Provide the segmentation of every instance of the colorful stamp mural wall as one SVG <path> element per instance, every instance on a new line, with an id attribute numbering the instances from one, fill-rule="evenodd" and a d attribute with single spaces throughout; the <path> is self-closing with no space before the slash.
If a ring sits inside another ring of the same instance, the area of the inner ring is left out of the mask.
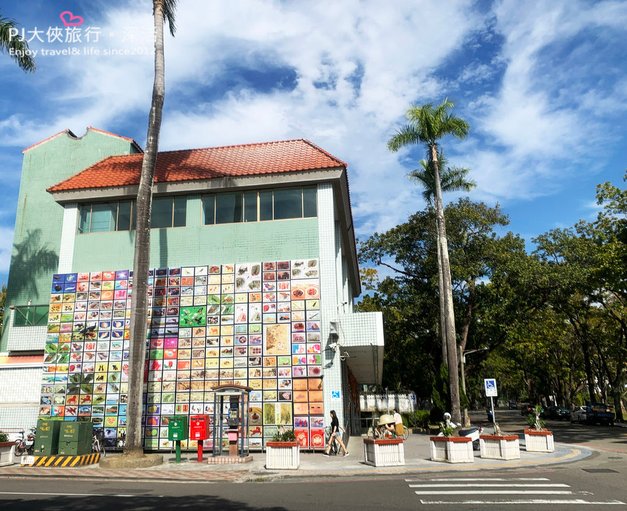
<path id="1" fill-rule="evenodd" d="M 321 448 L 324 443 L 324 419 L 322 381 L 322 343 L 320 335 L 320 296 L 318 259 L 155 269 L 149 273 L 150 304 L 145 381 L 145 446 L 150 449 L 171 449 L 171 443 L 167 439 L 167 419 L 173 415 L 214 414 L 214 388 L 219 385 L 232 384 L 250 387 L 248 441 L 251 449 L 258 449 L 282 426 L 293 427 L 303 447 Z M 128 270 L 59 274 L 53 277 L 41 396 L 40 416 L 75 420 L 88 419 L 104 428 L 106 446 L 116 446 L 125 435 L 128 388 L 128 357 L 132 275 Z M 194 448 L 194 441 L 186 447 Z"/>

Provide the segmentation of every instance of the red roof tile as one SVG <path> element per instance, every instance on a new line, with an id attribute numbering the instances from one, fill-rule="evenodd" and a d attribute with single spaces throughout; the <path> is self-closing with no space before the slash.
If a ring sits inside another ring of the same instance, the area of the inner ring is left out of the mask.
<path id="1" fill-rule="evenodd" d="M 157 166 L 154 183 L 204 180 L 229 176 L 251 176 L 342 167 L 346 168 L 346 164 L 305 139 L 210 148 L 160 152 L 157 159 Z M 77 174 L 49 188 L 48 192 L 54 192 L 135 185 L 139 184 L 143 153 L 108 157 Z"/>

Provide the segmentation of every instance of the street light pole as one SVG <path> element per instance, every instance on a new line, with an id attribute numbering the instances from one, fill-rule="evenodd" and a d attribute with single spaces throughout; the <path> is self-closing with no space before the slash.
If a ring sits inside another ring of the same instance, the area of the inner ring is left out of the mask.
<path id="1" fill-rule="evenodd" d="M 489 348 L 485 347 L 472 350 L 464 351 L 460 345 L 459 348 L 460 369 L 461 375 L 461 385 L 462 391 L 467 401 L 465 378 L 465 356 L 476 352 L 485 351 Z M 462 419 L 464 427 L 470 427 L 470 422 L 468 414 L 468 410 L 466 406 L 464 406 L 462 412 Z"/>

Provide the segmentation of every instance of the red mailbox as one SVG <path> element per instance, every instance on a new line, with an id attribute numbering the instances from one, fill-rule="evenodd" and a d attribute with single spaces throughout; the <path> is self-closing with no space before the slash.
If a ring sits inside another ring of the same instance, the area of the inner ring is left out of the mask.
<path id="1" fill-rule="evenodd" d="M 190 429 L 189 440 L 205 440 L 210 438 L 210 417 L 207 415 L 195 415 L 190 417 Z"/>
<path id="2" fill-rule="evenodd" d="M 207 415 L 195 415 L 190 417 L 189 436 L 189 440 L 197 440 L 197 458 L 198 462 L 202 462 L 203 458 L 203 440 L 210 438 L 210 417 Z"/>

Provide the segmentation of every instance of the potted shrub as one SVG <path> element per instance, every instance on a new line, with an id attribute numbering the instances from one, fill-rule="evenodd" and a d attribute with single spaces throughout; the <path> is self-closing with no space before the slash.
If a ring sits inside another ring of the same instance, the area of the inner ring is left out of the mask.
<path id="1" fill-rule="evenodd" d="M 293 430 L 279 430 L 274 436 L 271 441 L 266 442 L 266 469 L 298 469 L 300 464 L 300 445 L 296 438 Z"/>
<path id="2" fill-rule="evenodd" d="M 455 429 L 448 423 L 440 423 L 440 436 L 430 436 L 430 449 L 432 461 L 443 461 L 451 463 L 465 463 L 474 462 L 474 457 L 471 437 L 465 437 L 453 436 Z"/>
<path id="3" fill-rule="evenodd" d="M 0 430 L 0 466 L 12 464 L 13 462 L 13 454 L 12 450 L 15 444 L 12 442 L 8 441 L 8 435 Z"/>
<path id="4" fill-rule="evenodd" d="M 508 460 L 511 459 L 520 459 L 519 439 L 517 434 L 508 435 L 502 433 L 499 426 L 495 422 L 494 427 L 494 434 L 490 435 L 480 435 L 480 452 L 481 458 L 498 459 Z"/>
<path id="5" fill-rule="evenodd" d="M 527 417 L 527 421 L 530 427 L 524 430 L 525 440 L 525 447 L 527 451 L 538 452 L 554 452 L 554 441 L 553 434 L 551 431 L 544 428 L 545 422 L 539 417 L 542 410 L 541 406 L 537 405 L 534 409 L 532 414 Z"/>

